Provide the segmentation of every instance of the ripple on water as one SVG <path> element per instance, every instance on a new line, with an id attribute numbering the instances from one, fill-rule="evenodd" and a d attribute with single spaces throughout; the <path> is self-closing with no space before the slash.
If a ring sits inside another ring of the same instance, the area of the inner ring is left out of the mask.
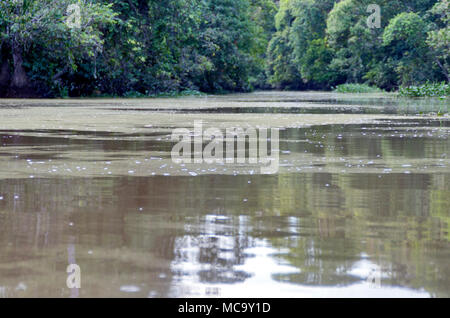
<path id="1" fill-rule="evenodd" d="M 123 285 L 125 286 L 121 286 L 120 289 L 121 292 L 130 293 L 136 293 L 140 291 L 141 290 L 140 287 L 139 287 L 135 285 Z"/>

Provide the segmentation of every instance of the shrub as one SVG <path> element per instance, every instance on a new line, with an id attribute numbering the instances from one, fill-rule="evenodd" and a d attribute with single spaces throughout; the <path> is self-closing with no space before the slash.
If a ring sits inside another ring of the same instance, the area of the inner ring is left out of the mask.
<path id="1" fill-rule="evenodd" d="M 341 84 L 343 85 L 338 85 L 335 90 L 336 92 L 341 93 L 371 93 L 384 92 L 380 88 L 371 86 L 364 84 Z"/>
<path id="2" fill-rule="evenodd" d="M 428 83 L 423 85 L 417 86 L 400 87 L 399 91 L 399 95 L 406 97 L 437 97 L 444 98 L 450 95 L 450 85 L 444 82 L 440 83 Z"/>

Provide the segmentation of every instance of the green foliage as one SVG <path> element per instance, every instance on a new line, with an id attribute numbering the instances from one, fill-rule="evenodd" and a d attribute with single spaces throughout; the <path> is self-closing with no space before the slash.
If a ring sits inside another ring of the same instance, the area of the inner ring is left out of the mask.
<path id="1" fill-rule="evenodd" d="M 323 87 L 328 86 L 333 77 L 330 73 L 328 66 L 332 56 L 324 37 L 325 37 L 326 20 L 327 14 L 331 9 L 334 1 L 326 0 L 282 0 L 280 3 L 280 8 L 275 18 L 275 23 L 277 30 L 268 47 L 267 71 L 269 82 L 275 86 L 281 87 L 300 88 Z"/>
<path id="2" fill-rule="evenodd" d="M 275 26 L 275 20 L 274 18 L 277 12 L 277 8 L 273 0 L 250 0 L 250 17 L 254 35 L 250 52 L 253 62 L 251 72 L 249 79 L 249 83 L 252 88 L 268 88 L 267 77 L 265 72 L 267 55 L 267 49 L 273 33 L 276 31 Z"/>
<path id="3" fill-rule="evenodd" d="M 131 7 L 120 1 L 115 2 L 114 7 L 121 12 L 122 27 L 108 35 L 111 47 L 106 48 L 105 60 L 102 90 L 123 93 L 131 91 L 155 95 L 187 90 L 209 92 L 236 91 L 245 91 L 257 86 L 261 86 L 266 82 L 263 69 L 266 47 L 274 27 L 273 18 L 276 8 L 272 0 L 166 0 L 154 1 L 133 1 Z"/>
<path id="4" fill-rule="evenodd" d="M 449 0 L 444 0 L 437 2 L 430 11 L 431 14 L 438 17 L 437 21 L 438 27 L 428 33 L 427 43 L 431 50 L 435 62 L 441 70 L 449 83 L 450 81 L 450 12 L 450 4 Z"/>
<path id="5" fill-rule="evenodd" d="M 369 71 L 372 61 L 373 56 L 379 51 L 380 43 L 378 39 L 379 33 L 379 29 L 369 29 L 366 22 L 368 15 L 366 12 L 368 5 L 373 2 L 369 1 L 344 0 L 335 4 L 328 16 L 326 32 L 329 44 L 334 53 L 334 57 L 330 65 L 330 69 L 337 73 L 338 83 L 345 82 L 362 82 L 365 74 Z M 383 12 L 383 17 L 387 14 Z"/>
<path id="6" fill-rule="evenodd" d="M 426 38 L 427 26 L 424 20 L 418 14 L 411 12 L 404 12 L 396 16 L 390 21 L 383 34 L 383 45 L 387 47 L 391 57 L 395 60 L 394 65 L 400 84 L 405 85 L 411 85 L 411 84 L 424 81 L 433 75 L 429 73 L 432 69 L 430 61 L 427 56 L 429 50 L 426 44 Z"/>
<path id="7" fill-rule="evenodd" d="M 449 0 L 411 0 L 401 1 L 379 0 L 375 1 L 381 8 L 381 28 L 369 28 L 366 21 L 370 14 L 367 10 L 372 0 L 193 0 L 2 0 L 0 4 L 0 53 L 2 60 L 0 76 L 0 94 L 5 95 L 5 87 L 11 89 L 39 88 L 43 96 L 86 96 L 90 95 L 141 96 L 177 95 L 181 92 L 213 92 L 246 91 L 258 88 L 301 89 L 328 89 L 344 83 L 362 83 L 388 90 L 395 90 L 399 87 L 419 86 L 428 82 L 450 81 L 450 19 Z M 81 9 L 81 26 L 74 28 L 68 25 L 68 6 L 78 4 Z"/>
<path id="8" fill-rule="evenodd" d="M 267 58 L 267 67 L 266 65 L 268 81 L 273 87 L 299 88 L 302 82 L 300 74 L 292 58 L 292 47 L 288 38 L 288 30 L 284 30 L 282 31 L 277 31 L 270 42 L 268 47 Z"/>
<path id="9" fill-rule="evenodd" d="M 399 92 L 399 96 L 410 97 L 437 97 L 444 98 L 450 96 L 450 85 L 444 82 L 442 83 L 429 83 L 422 85 L 418 86 L 414 86 L 400 87 Z"/>
<path id="10" fill-rule="evenodd" d="M 129 1 L 131 5 L 118 1 L 114 1 L 114 8 L 119 11 L 122 23 L 121 27 L 109 33 L 104 55 L 101 90 L 123 94 L 131 90 L 146 95 L 172 94 L 172 92 L 191 91 L 216 92 L 231 91 L 246 91 L 256 87 L 263 86 L 266 81 L 263 70 L 266 48 L 274 27 L 274 16 L 276 9 L 273 0 L 180 0 Z"/>
<path id="11" fill-rule="evenodd" d="M 55 92 L 64 96 L 70 91 L 69 84 L 74 85 L 76 81 L 70 80 L 64 82 L 63 74 L 68 80 L 70 76 L 85 78 L 96 77 L 95 69 L 86 69 L 85 60 L 95 60 L 102 51 L 103 45 L 102 28 L 113 25 L 116 21 L 114 13 L 109 5 L 83 0 L 61 0 L 57 1 L 43 0 L 24 0 L 22 1 L 1 1 L 0 6 L 0 29 L 2 30 L 1 43 L 3 55 L 2 59 L 11 59 L 14 71 L 11 86 L 21 89 L 30 86 L 28 76 L 34 82 L 39 82 Z M 67 22 L 66 12 L 68 7 L 74 4 L 80 6 L 80 27 L 71 27 Z"/>
<path id="12" fill-rule="evenodd" d="M 403 12 L 398 15 L 391 20 L 389 24 L 386 28 L 383 34 L 383 45 L 390 45 L 394 42 L 399 43 L 397 42 L 401 42 L 407 47 L 419 47 L 424 46 L 425 35 L 426 33 L 425 31 L 426 25 L 422 18 L 418 14 L 411 12 Z"/>
<path id="13" fill-rule="evenodd" d="M 127 1 L 85 0 L 9 0 L 0 2 L 0 22 L 2 59 L 7 58 L 13 64 L 13 48 L 18 48 L 23 63 L 12 66 L 11 76 L 20 68 L 23 79 L 46 87 L 47 94 L 77 96 L 89 95 L 95 92 L 99 95 L 148 95 L 164 93 L 201 90 L 206 92 L 243 91 L 265 85 L 264 62 L 268 43 L 274 30 L 274 16 L 277 8 L 272 0 L 131 0 Z M 70 4 L 78 4 L 81 8 L 82 23 L 80 28 L 70 28 L 67 24 L 67 9 Z"/>
<path id="14" fill-rule="evenodd" d="M 364 84 L 341 84 L 336 87 L 335 91 L 339 93 L 375 93 L 384 92 L 380 88 L 371 86 Z"/>
<path id="15" fill-rule="evenodd" d="M 282 0 L 276 18 L 277 31 L 268 46 L 267 71 L 270 83 L 277 88 L 327 88 L 344 83 L 365 83 L 385 89 L 394 90 L 401 85 L 423 84 L 428 81 L 442 81 L 445 77 L 449 82 L 449 20 L 448 0 L 414 0 L 400 1 L 380 0 L 374 1 L 368 0 L 317 1 L 313 0 Z M 371 28 L 366 24 L 371 13 L 368 8 L 372 3 L 381 7 L 381 28 Z"/>
<path id="16" fill-rule="evenodd" d="M 333 53 L 327 44 L 325 39 L 317 39 L 310 42 L 305 54 L 301 57 L 301 68 L 300 68 L 302 76 L 307 82 L 311 81 L 315 83 L 324 87 L 330 86 L 335 80 L 336 76 L 334 71 L 330 69 L 330 64 L 333 57 Z"/>

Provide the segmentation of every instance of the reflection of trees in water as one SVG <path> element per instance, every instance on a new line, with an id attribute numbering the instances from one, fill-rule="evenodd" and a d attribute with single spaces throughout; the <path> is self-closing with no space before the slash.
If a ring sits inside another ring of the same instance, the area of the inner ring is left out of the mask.
<path id="1" fill-rule="evenodd" d="M 246 223 L 246 217 L 237 218 L 233 217 L 226 217 L 219 215 L 207 215 L 198 219 L 196 223 L 190 223 L 184 236 L 178 238 L 175 245 L 176 255 L 173 263 L 176 268 L 179 268 L 177 275 L 181 276 L 186 275 L 198 275 L 199 282 L 210 283 L 234 283 L 243 281 L 251 276 L 249 273 L 235 268 L 236 266 L 244 264 L 245 260 L 250 256 L 245 254 L 245 250 L 255 245 L 253 240 L 248 234 L 248 226 Z M 188 273 L 183 270 L 183 264 L 199 264 L 194 272 Z"/>
<path id="2" fill-rule="evenodd" d="M 360 280 L 361 279 L 350 273 L 355 263 L 360 260 L 361 248 L 358 242 L 350 239 L 345 232 L 346 228 L 346 220 L 338 217 L 332 217 L 320 216 L 317 218 L 299 219 L 299 230 L 300 235 L 295 239 L 289 239 L 289 253 L 285 254 L 280 254 L 278 257 L 285 259 L 294 266 L 300 269 L 300 273 L 277 274 L 273 275 L 275 280 L 305 285 L 318 286 L 345 286 Z M 282 249 L 287 238 L 279 238 L 271 240 L 274 246 Z"/>
<path id="3" fill-rule="evenodd" d="M 301 270 L 300 274 L 274 275 L 274 279 L 309 285 L 347 285 L 363 279 L 352 275 L 351 270 L 361 258 L 362 253 L 368 254 L 371 261 L 378 264 L 383 272 L 382 283 L 386 286 L 407 286 L 418 289 L 424 288 L 434 295 L 448 296 L 450 283 L 449 279 L 448 260 L 450 256 L 448 233 L 449 219 L 447 209 L 449 204 L 448 187 L 449 175 L 403 174 L 384 175 L 380 178 L 376 175 L 332 175 L 322 174 L 302 175 L 303 182 L 290 178 L 281 178 L 280 198 L 284 196 L 283 192 L 288 191 L 287 197 L 293 197 L 289 190 L 294 187 L 298 193 L 308 193 L 300 201 L 286 200 L 287 206 L 280 208 L 280 211 L 291 211 L 296 207 L 301 215 L 305 215 L 310 217 L 299 216 L 299 235 L 297 239 L 288 239 L 289 255 L 279 255 Z M 271 239 L 274 246 L 280 248 L 286 247 L 286 238 Z M 335 185 L 328 187 L 322 186 L 325 182 Z M 285 215 L 286 222 L 293 214 Z"/>
<path id="4" fill-rule="evenodd" d="M 3 180 L 0 184 L 0 193 L 4 198 L 0 203 L 0 276 L 3 284 L 17 294 L 14 289 L 18 282 L 27 282 L 29 295 L 53 296 L 70 296 L 70 290 L 66 289 L 67 246 L 71 245 L 75 247 L 72 257 L 82 269 L 82 282 L 81 297 L 85 291 L 92 295 L 105 295 L 120 296 L 119 288 L 123 285 L 145 285 L 157 295 L 166 295 L 170 286 L 167 282 L 171 280 L 170 261 L 173 257 L 174 234 L 164 228 L 152 234 L 151 219 L 148 215 L 135 213 L 143 202 L 136 199 L 135 194 L 144 191 L 146 184 L 136 183 L 133 188 L 127 180 L 99 179 L 49 179 Z M 142 290 L 143 296 L 147 296 L 148 290 Z"/>
<path id="5" fill-rule="evenodd" d="M 252 274 L 238 269 L 251 255 L 246 254 L 247 249 L 255 246 L 256 239 L 268 239 L 276 249 L 288 249 L 288 253 L 280 253 L 274 257 L 286 261 L 301 270 L 298 274 L 273 274 L 275 280 L 307 285 L 345 286 L 362 279 L 352 275 L 352 269 L 364 253 L 386 273 L 382 284 L 423 288 L 438 296 L 449 296 L 449 201 L 450 177 L 448 173 L 439 174 L 366 174 L 362 172 L 353 174 L 308 173 L 271 176 L 211 176 L 194 178 L 162 177 L 145 178 L 49 179 L 1 180 L 0 187 L 0 232 L 0 276 L 15 279 L 37 275 L 48 278 L 49 268 L 65 273 L 68 237 L 75 238 L 77 261 L 83 262 L 93 276 L 104 277 L 103 283 L 113 287 L 135 276 L 137 282 L 142 282 L 166 296 L 171 281 L 176 281 L 187 275 L 196 277 L 203 283 L 231 283 L 244 281 Z M 336 126 L 316 127 L 309 130 L 286 130 L 283 134 L 293 140 L 309 140 L 302 143 L 280 143 L 282 148 L 323 157 L 345 156 L 353 158 L 372 159 L 380 154 L 388 166 L 417 156 L 435 158 L 436 154 L 448 151 L 448 142 L 435 142 L 432 138 L 414 142 L 391 136 L 391 132 L 371 131 L 372 126 L 366 125 L 365 137 L 356 125 L 347 132 Z M 96 252 L 95 261 L 90 261 L 86 251 L 92 248 Z M 105 282 L 109 276 L 118 281 Z M 375 138 L 380 132 L 387 138 Z M 56 279 L 47 283 L 58 285 Z M 195 265 L 183 269 L 183 264 Z M 342 133 L 343 139 L 335 138 Z"/>

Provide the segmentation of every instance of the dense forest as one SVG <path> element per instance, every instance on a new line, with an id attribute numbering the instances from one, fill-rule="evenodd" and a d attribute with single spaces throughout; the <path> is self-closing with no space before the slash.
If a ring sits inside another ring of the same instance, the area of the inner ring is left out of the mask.
<path id="1" fill-rule="evenodd" d="M 247 91 L 255 89 L 329 89 L 343 83 L 363 83 L 390 90 L 403 86 L 434 82 L 450 81 L 450 12 L 448 0 L 280 0 L 83 0 L 1 0 L 0 5 L 1 57 L 0 82 L 0 96 L 38 96 L 47 97 L 70 96 L 142 96 L 173 92 L 214 92 Z M 367 24 L 373 12 L 367 9 L 374 3 L 381 8 L 380 25 L 372 28 Z"/>

